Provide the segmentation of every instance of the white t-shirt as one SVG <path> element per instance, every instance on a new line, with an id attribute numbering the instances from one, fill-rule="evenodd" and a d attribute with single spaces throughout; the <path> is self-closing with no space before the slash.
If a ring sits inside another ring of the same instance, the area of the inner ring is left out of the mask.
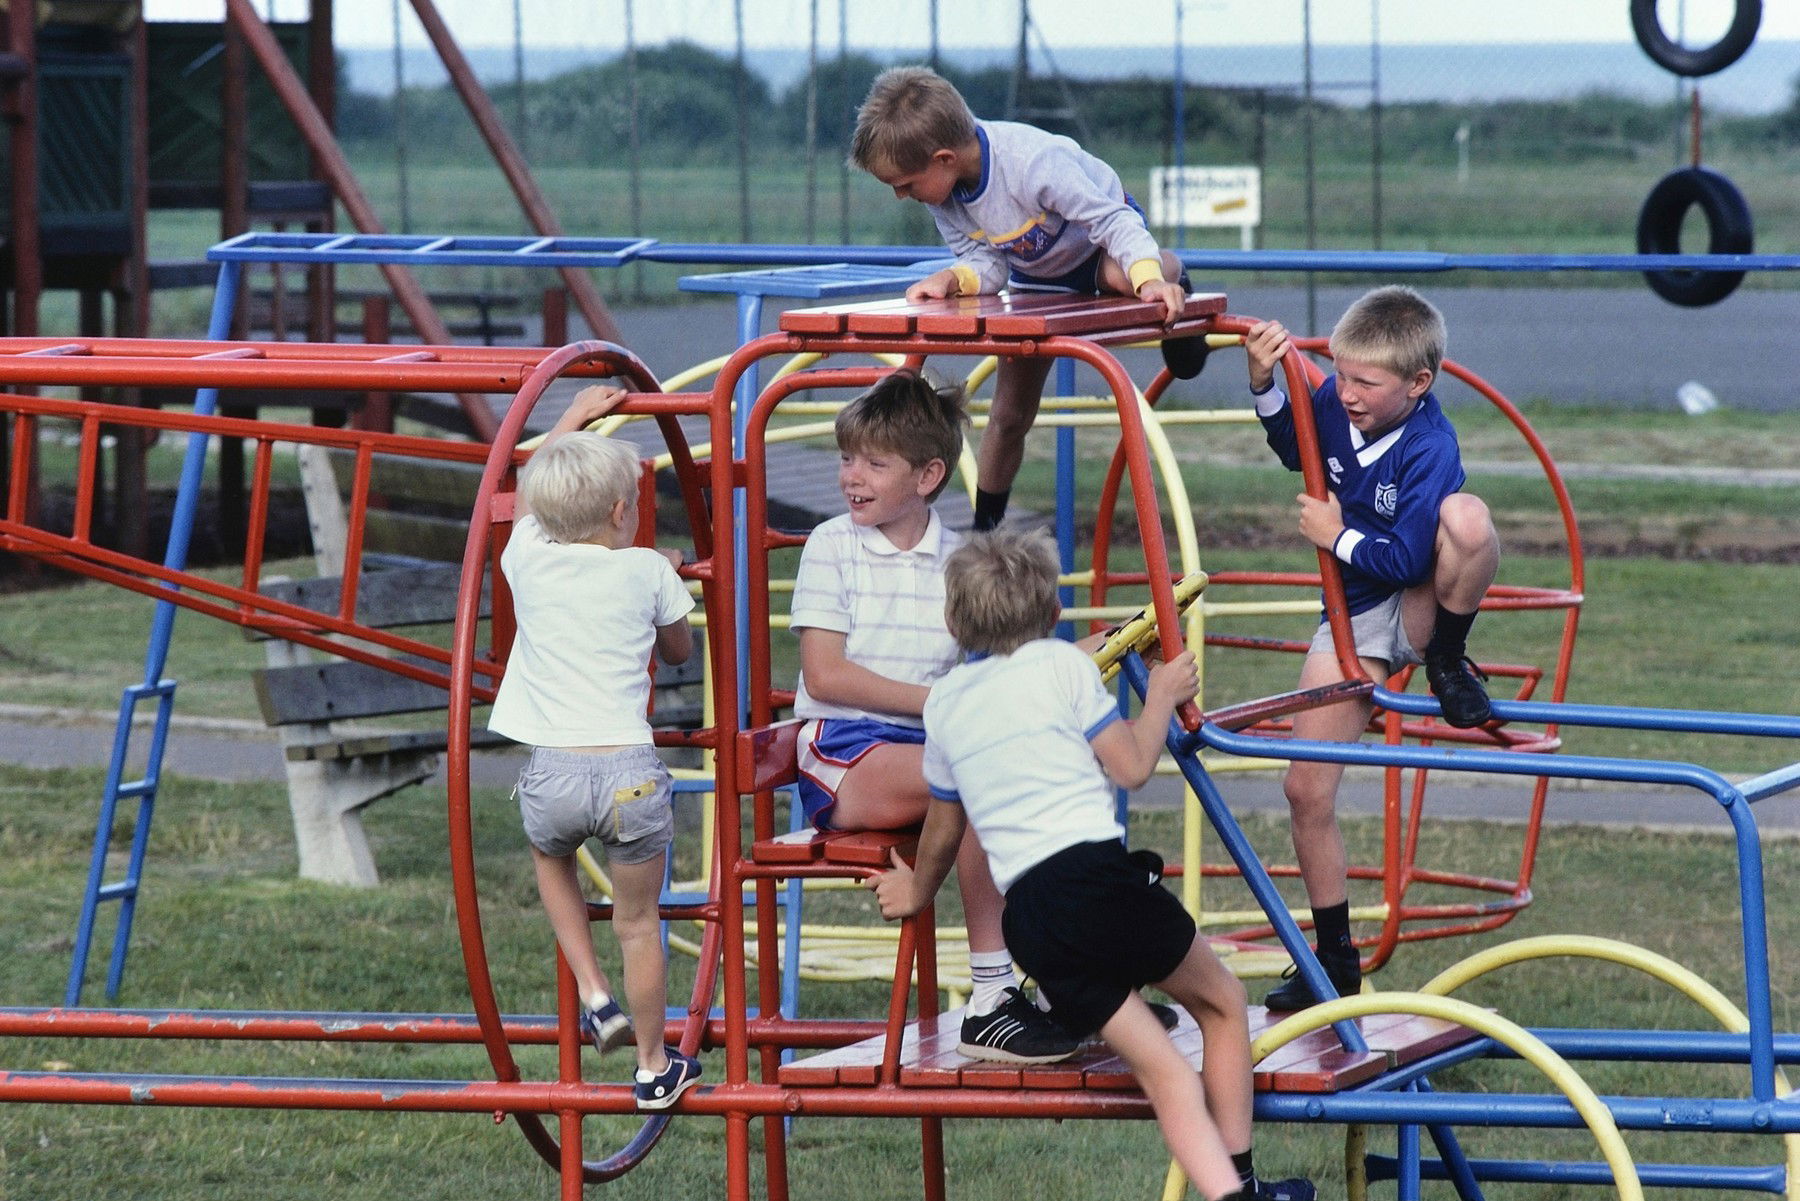
<path id="1" fill-rule="evenodd" d="M 695 604 L 666 558 L 649 548 L 552 542 L 533 516 L 518 520 L 500 562 L 513 594 L 517 633 L 488 723 L 490 729 L 519 742 L 546 747 L 650 744 L 653 738 L 646 716 L 650 687 L 648 666 L 657 628 L 685 618 Z"/>
<path id="2" fill-rule="evenodd" d="M 791 605 L 791 628 L 817 628 L 845 634 L 847 660 L 885 677 L 910 684 L 931 685 L 957 662 L 961 654 L 943 619 L 946 559 L 964 542 L 961 535 L 945 528 L 933 509 L 924 536 L 911 550 L 898 550 L 877 527 L 856 525 L 847 513 L 816 526 L 803 548 Z M 802 676 L 795 701 L 795 715 L 805 719 L 844 718 L 882 721 L 917 728 L 920 718 L 864 710 L 824 702 L 809 695 Z"/>
<path id="3" fill-rule="evenodd" d="M 1058 639 L 1042 639 L 1025 644 L 1009 655 L 983 657 L 954 668 L 934 686 L 924 708 L 926 740 L 922 770 L 933 797 L 962 804 L 985 852 L 996 884 L 1003 893 L 1026 871 L 1062 849 L 1081 843 L 1123 838 L 1125 832 L 1115 816 L 1111 788 L 1089 743 L 1121 715 L 1088 654 Z"/>

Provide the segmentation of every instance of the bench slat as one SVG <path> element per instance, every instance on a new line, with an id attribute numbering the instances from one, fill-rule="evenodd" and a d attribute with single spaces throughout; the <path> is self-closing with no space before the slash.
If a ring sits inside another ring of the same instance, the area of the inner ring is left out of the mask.
<path id="1" fill-rule="evenodd" d="M 358 580 L 356 621 L 370 628 L 390 628 L 453 621 L 461 574 L 460 565 L 431 566 L 365 572 Z M 334 576 L 263 583 L 259 591 L 267 597 L 323 613 L 336 615 L 342 602 L 342 580 Z M 485 582 L 479 607 L 482 617 L 491 616 L 491 589 Z M 273 636 L 258 631 L 259 639 Z"/>
<path id="2" fill-rule="evenodd" d="M 1122 297 L 1084 297 L 1079 305 L 1065 304 L 1036 311 L 1021 309 L 988 317 L 985 322 L 985 333 L 997 337 L 1036 337 L 1100 333 L 1144 326 L 1161 327 L 1165 311 L 1160 304 Z M 1183 312 L 1184 318 L 1196 318 L 1223 312 L 1226 303 L 1223 294 L 1202 294 L 1189 296 Z"/>
<path id="3" fill-rule="evenodd" d="M 253 673 L 257 697 L 266 722 L 271 725 L 366 718 L 447 708 L 449 697 L 446 690 L 363 663 L 336 660 L 285 667 L 260 669 Z"/>

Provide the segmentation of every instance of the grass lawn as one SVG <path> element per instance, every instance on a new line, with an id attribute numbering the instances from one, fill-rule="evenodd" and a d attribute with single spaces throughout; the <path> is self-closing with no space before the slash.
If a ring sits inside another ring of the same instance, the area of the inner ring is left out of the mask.
<path id="1" fill-rule="evenodd" d="M 279 785 L 219 785 L 179 778 L 168 781 L 122 1004 L 130 1006 L 467 1011 L 444 862 L 442 795 L 416 788 L 372 808 L 367 820 L 386 879 L 377 891 L 346 891 L 295 881 L 285 805 Z M 480 1117 L 298 1113 L 0 1105 L 0 1197 L 133 1196 L 154 1199 L 459 1197 L 475 1199 L 552 1195 L 555 1179 L 513 1131 Z M 1407 945 L 1378 979 L 1385 988 L 1409 988 L 1478 948 L 1518 936 L 1577 932 L 1625 938 L 1680 960 L 1736 998 L 1741 988 L 1734 872 L 1729 843 L 1717 838 L 1563 828 L 1546 832 L 1535 885 L 1538 902 L 1504 930 L 1477 938 Z M 60 998 L 98 773 L 0 768 L 0 892 L 10 947 L 0 961 L 0 994 L 11 1004 L 52 1004 Z M 978 1201 L 1028 1194 L 1071 1201 L 1156 1196 L 1166 1159 L 1150 1123 L 952 1122 L 947 1141 L 954 1196 Z M 5 1068 L 365 1077 L 481 1079 L 486 1061 L 478 1049 L 12 1039 L 4 1043 Z M 1703 1014 L 1669 990 L 1612 966 L 1561 960 L 1519 966 L 1474 984 L 1462 995 L 1531 1025 L 1707 1028 Z M 503 792 L 477 795 L 475 835 L 487 942 L 502 1003 L 511 1012 L 547 1012 L 551 1006 L 551 943 L 537 906 L 515 814 Z M 911 1123 L 807 1119 L 796 1126 L 792 1160 L 795 1197 L 844 1197 L 848 1168 L 861 1198 L 916 1197 L 916 1128 Z M 716 1197 L 723 1189 L 719 1123 L 683 1118 L 642 1168 L 609 1187 L 609 1197 Z M 1592 1063 L 1578 1068 L 1603 1093 L 1740 1096 L 1741 1070 Z M 1323 1196 L 1343 1196 L 1341 1131 L 1263 1127 L 1258 1161 L 1270 1170 L 1315 1174 Z M 1459 822 L 1423 830 L 1420 860 L 1452 870 L 1492 872 L 1517 843 L 1517 829 Z M 1627 1139 L 1639 1161 L 1774 1162 L 1780 1152 L 1770 1140 L 1631 1135 Z M 1777 1029 L 1793 1029 L 1800 993 L 1800 910 L 1778 905 L 1771 917 Z M 1468 1131 L 1474 1153 L 1593 1158 L 1586 1134 Z M 807 1013 L 873 1015 L 882 1007 L 882 984 L 811 985 L 802 1000 Z M 1542 1091 L 1516 1064 L 1466 1067 L 1439 1080 L 1444 1088 Z M 858 891 L 815 899 L 816 921 L 870 921 L 869 899 Z M 1136 816 L 1133 842 L 1178 853 L 1178 828 L 1167 813 Z M 1247 829 L 1265 856 L 1286 858 L 1285 823 L 1255 818 Z M 1767 847 L 1764 868 L 1772 882 L 1800 872 L 1800 844 Z M 618 1145 L 627 1124 L 596 1118 L 587 1127 L 596 1146 Z M 1380 833 L 1371 822 L 1349 824 L 1353 854 L 1369 855 Z M 1209 903 L 1236 907 L 1246 899 L 1234 884 L 1209 884 Z M 552 1073 L 547 1051 L 520 1054 L 528 1078 Z M 691 977 L 691 962 L 677 955 L 671 966 L 677 997 Z M 1564 1197 L 1562 1190 L 1513 1188 L 1493 1196 Z M 609 968 L 617 961 L 604 933 L 598 941 Z M 1388 1150 L 1391 1137 L 1375 1131 L 1370 1147 Z M 717 1054 L 706 1057 L 711 1080 L 723 1069 Z"/>

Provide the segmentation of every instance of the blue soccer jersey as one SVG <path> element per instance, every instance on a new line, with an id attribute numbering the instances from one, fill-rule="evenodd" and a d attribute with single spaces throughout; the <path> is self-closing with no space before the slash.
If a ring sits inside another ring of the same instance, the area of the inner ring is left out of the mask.
<path id="1" fill-rule="evenodd" d="M 1370 442 L 1350 423 L 1338 398 L 1335 379 L 1329 378 L 1313 394 L 1311 401 L 1330 490 L 1338 496 L 1345 528 L 1331 550 L 1340 561 L 1349 612 L 1355 615 L 1426 579 L 1433 559 L 1439 508 L 1445 497 L 1460 490 L 1465 481 L 1456 434 L 1433 394 L 1427 391 L 1403 425 Z M 1301 470 L 1291 405 L 1283 403 L 1275 414 L 1264 414 L 1269 396 L 1258 407 L 1270 447 L 1291 471 Z"/>

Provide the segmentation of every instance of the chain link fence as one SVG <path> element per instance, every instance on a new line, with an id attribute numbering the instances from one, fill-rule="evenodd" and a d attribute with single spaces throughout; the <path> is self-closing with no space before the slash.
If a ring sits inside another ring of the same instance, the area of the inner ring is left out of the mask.
<path id="1" fill-rule="evenodd" d="M 1731 69 L 1693 84 L 1660 69 L 1633 42 L 1626 4 L 1617 4 L 1608 41 L 1557 44 L 1553 31 L 1511 30 L 1512 41 L 1469 42 L 1460 6 L 1430 5 L 1436 25 L 1397 27 L 1379 0 L 1131 2 L 1098 9 L 1049 1 L 951 6 L 932 0 L 516 0 L 508 5 L 446 0 L 440 6 L 570 232 L 723 242 L 928 244 L 937 240 L 927 214 L 843 164 L 856 104 L 879 69 L 898 62 L 931 62 L 960 86 L 979 116 L 1024 119 L 1074 136 L 1116 166 L 1133 194 L 1149 197 L 1154 167 L 1253 168 L 1261 193 L 1255 226 L 1167 224 L 1157 232 L 1169 245 L 1545 253 L 1632 252 L 1638 208 L 1661 175 L 1697 159 L 1728 174 L 1750 201 L 1759 252 L 1794 251 L 1800 215 L 1791 181 L 1800 151 L 1793 43 L 1764 39 Z M 521 232 L 521 221 L 466 114 L 446 85 L 408 3 L 337 12 L 343 72 L 338 131 L 391 227 L 422 231 Z M 1716 36 L 1731 4 L 1663 3 L 1697 42 Z M 1705 245 L 1698 215 L 1683 230 L 1692 249 Z"/>

